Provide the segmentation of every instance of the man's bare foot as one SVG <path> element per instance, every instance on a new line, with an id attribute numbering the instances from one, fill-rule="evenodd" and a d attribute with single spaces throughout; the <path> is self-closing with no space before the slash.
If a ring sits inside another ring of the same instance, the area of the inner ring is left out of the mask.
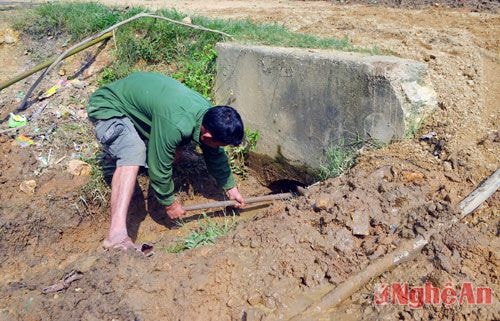
<path id="1" fill-rule="evenodd" d="M 153 246 L 146 244 L 138 245 L 134 243 L 133 242 L 130 237 L 127 236 L 120 241 L 117 242 L 113 242 L 108 239 L 105 239 L 102 244 L 105 249 L 113 249 L 117 250 L 126 251 L 131 250 L 140 252 L 146 256 L 150 256 L 153 255 Z"/>

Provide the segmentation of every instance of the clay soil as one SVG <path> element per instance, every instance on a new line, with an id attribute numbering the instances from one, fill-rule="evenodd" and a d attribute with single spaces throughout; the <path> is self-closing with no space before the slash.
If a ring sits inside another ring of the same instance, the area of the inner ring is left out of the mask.
<path id="1" fill-rule="evenodd" d="M 13 143 L 16 135 L 0 134 L 0 320 L 287 320 L 344 280 L 393 249 L 404 239 L 413 238 L 457 214 L 456 204 L 499 167 L 500 42 L 498 6 L 496 1 L 415 1 L 403 1 L 375 6 L 372 1 L 349 1 L 348 5 L 333 1 L 168 1 L 110 1 L 102 3 L 120 5 L 147 5 L 153 9 L 166 6 L 190 13 L 222 18 L 248 18 L 258 22 L 282 24 L 295 31 L 321 36 L 346 37 L 356 46 L 374 46 L 394 52 L 398 56 L 427 63 L 431 79 L 438 95 L 439 107 L 425 122 L 416 138 L 394 143 L 381 149 L 362 151 L 354 168 L 341 177 L 323 182 L 313 187 L 310 195 L 236 213 L 237 228 L 214 244 L 172 254 L 166 250 L 199 225 L 197 212 L 180 226 L 166 219 L 148 191 L 147 178 L 142 175 L 129 214 L 129 226 L 134 240 L 153 243 L 157 253 L 152 257 L 103 251 L 100 247 L 109 222 L 106 195 L 96 189 L 82 191 L 90 178 L 69 174 L 66 170 L 71 159 L 89 157 L 99 150 L 84 112 L 86 101 L 97 85 L 97 75 L 111 60 L 112 43 L 99 52 L 95 49 L 64 61 L 59 75 L 55 70 L 40 87 L 46 90 L 62 77 L 77 74 L 80 82 L 67 85 L 53 96 L 32 106 L 27 114 L 40 111 L 23 131 L 36 143 L 25 148 Z M 499 291 L 499 195 L 498 191 L 473 214 L 447 231 L 435 236 L 419 257 L 375 279 L 338 307 L 303 320 L 500 320 Z M 437 287 L 458 287 L 465 281 L 493 289 L 493 303 L 489 305 L 457 304 L 435 304 L 416 309 L 403 305 L 375 305 L 372 297 L 377 283 L 403 282 L 417 287 L 429 282 Z M 23 35 L 13 34 L 14 43 L 0 43 L 0 81 L 30 68 L 43 58 L 61 52 L 66 39 L 62 36 L 35 40 Z M 198 171 L 200 164 L 191 162 L 178 169 L 177 185 L 181 197 L 187 204 L 222 198 L 211 179 Z M 34 78 L 30 77 L 0 92 L 0 114 L 3 118 L 14 109 Z M 266 179 L 282 176 L 270 169 L 238 181 L 245 195 L 261 195 L 269 192 Z M 79 271 L 81 278 L 59 293 L 42 294 L 42 289 L 57 282 L 71 271 Z M 353 235 L 353 218 L 357 211 L 369 216 L 368 236 Z M 1 34 L 10 33 L 9 23 L 20 11 L 11 9 L 0 12 Z M 21 191 L 20 184 L 32 179 L 37 183 L 33 193 Z M 417 137 L 433 131 L 437 134 L 433 141 L 420 141 Z M 222 221 L 220 213 L 207 213 Z"/>

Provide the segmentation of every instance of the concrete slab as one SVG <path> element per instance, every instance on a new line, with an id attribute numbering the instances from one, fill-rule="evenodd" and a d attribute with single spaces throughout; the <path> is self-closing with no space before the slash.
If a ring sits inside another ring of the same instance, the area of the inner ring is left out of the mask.
<path id="1" fill-rule="evenodd" d="M 326 150 L 331 146 L 367 139 L 387 142 L 403 138 L 406 132 L 414 130 L 424 116 L 437 106 L 436 94 L 428 84 L 426 64 L 394 57 L 377 56 L 331 51 L 244 45 L 232 43 L 219 43 L 217 47 L 218 54 L 215 92 L 217 104 L 230 104 L 240 111 L 247 127 L 261 132 L 261 138 L 256 151 L 273 156 L 283 156 L 290 161 L 318 167 L 324 159 Z"/>

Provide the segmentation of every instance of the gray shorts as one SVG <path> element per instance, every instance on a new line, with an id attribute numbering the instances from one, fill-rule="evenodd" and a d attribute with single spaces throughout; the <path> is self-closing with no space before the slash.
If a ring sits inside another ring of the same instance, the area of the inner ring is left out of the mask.
<path id="1" fill-rule="evenodd" d="M 146 160 L 146 147 L 144 142 L 140 137 L 131 121 L 126 117 L 122 117 L 120 118 L 113 118 L 106 120 L 96 120 L 95 125 L 96 137 L 103 147 L 104 152 L 116 160 L 116 166 L 129 166 L 134 165 L 147 167 Z"/>

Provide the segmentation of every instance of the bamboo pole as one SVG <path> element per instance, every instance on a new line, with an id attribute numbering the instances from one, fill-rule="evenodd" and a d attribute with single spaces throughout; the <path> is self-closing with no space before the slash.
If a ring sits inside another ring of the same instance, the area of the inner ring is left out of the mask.
<path id="1" fill-rule="evenodd" d="M 96 34 L 85 39 L 80 42 L 69 48 L 59 56 L 50 64 L 33 84 L 26 93 L 26 94 L 16 111 L 17 112 L 27 109 L 28 104 L 27 103 L 33 91 L 39 84 L 45 76 L 47 74 L 63 59 L 68 55 L 68 53 L 83 45 L 96 39 L 108 33 L 113 31 L 119 27 L 132 21 L 141 18 L 146 17 L 158 19 L 165 20 L 172 23 L 182 25 L 191 28 L 199 30 L 221 34 L 221 35 L 233 38 L 233 36 L 221 31 L 203 27 L 178 21 L 162 16 L 145 13 L 144 12 L 136 15 L 120 22 Z"/>
<path id="2" fill-rule="evenodd" d="M 52 64 L 58 58 L 54 57 L 36 66 L 32 69 L 21 74 L 17 75 L 13 78 L 7 81 L 0 84 L 0 91 L 23 79 L 41 70 L 46 68 Z M 108 39 L 112 37 L 112 32 L 109 32 L 99 37 L 72 50 L 61 58 L 64 59 L 69 57 L 100 42 Z"/>
<path id="3" fill-rule="evenodd" d="M 404 241 L 396 250 L 375 261 L 356 274 L 350 277 L 345 281 L 322 297 L 319 301 L 314 303 L 309 306 L 302 312 L 289 319 L 293 321 L 306 320 L 312 320 L 319 313 L 327 311 L 335 307 L 352 295 L 372 279 L 393 268 L 400 264 L 416 257 L 434 234 L 442 232 L 451 227 L 456 223 L 471 213 L 483 202 L 496 192 L 500 186 L 500 169 L 497 169 L 492 175 L 463 200 L 458 204 L 461 211 L 460 215 L 443 224 L 433 229 L 424 235 L 420 236 L 413 240 Z"/>

